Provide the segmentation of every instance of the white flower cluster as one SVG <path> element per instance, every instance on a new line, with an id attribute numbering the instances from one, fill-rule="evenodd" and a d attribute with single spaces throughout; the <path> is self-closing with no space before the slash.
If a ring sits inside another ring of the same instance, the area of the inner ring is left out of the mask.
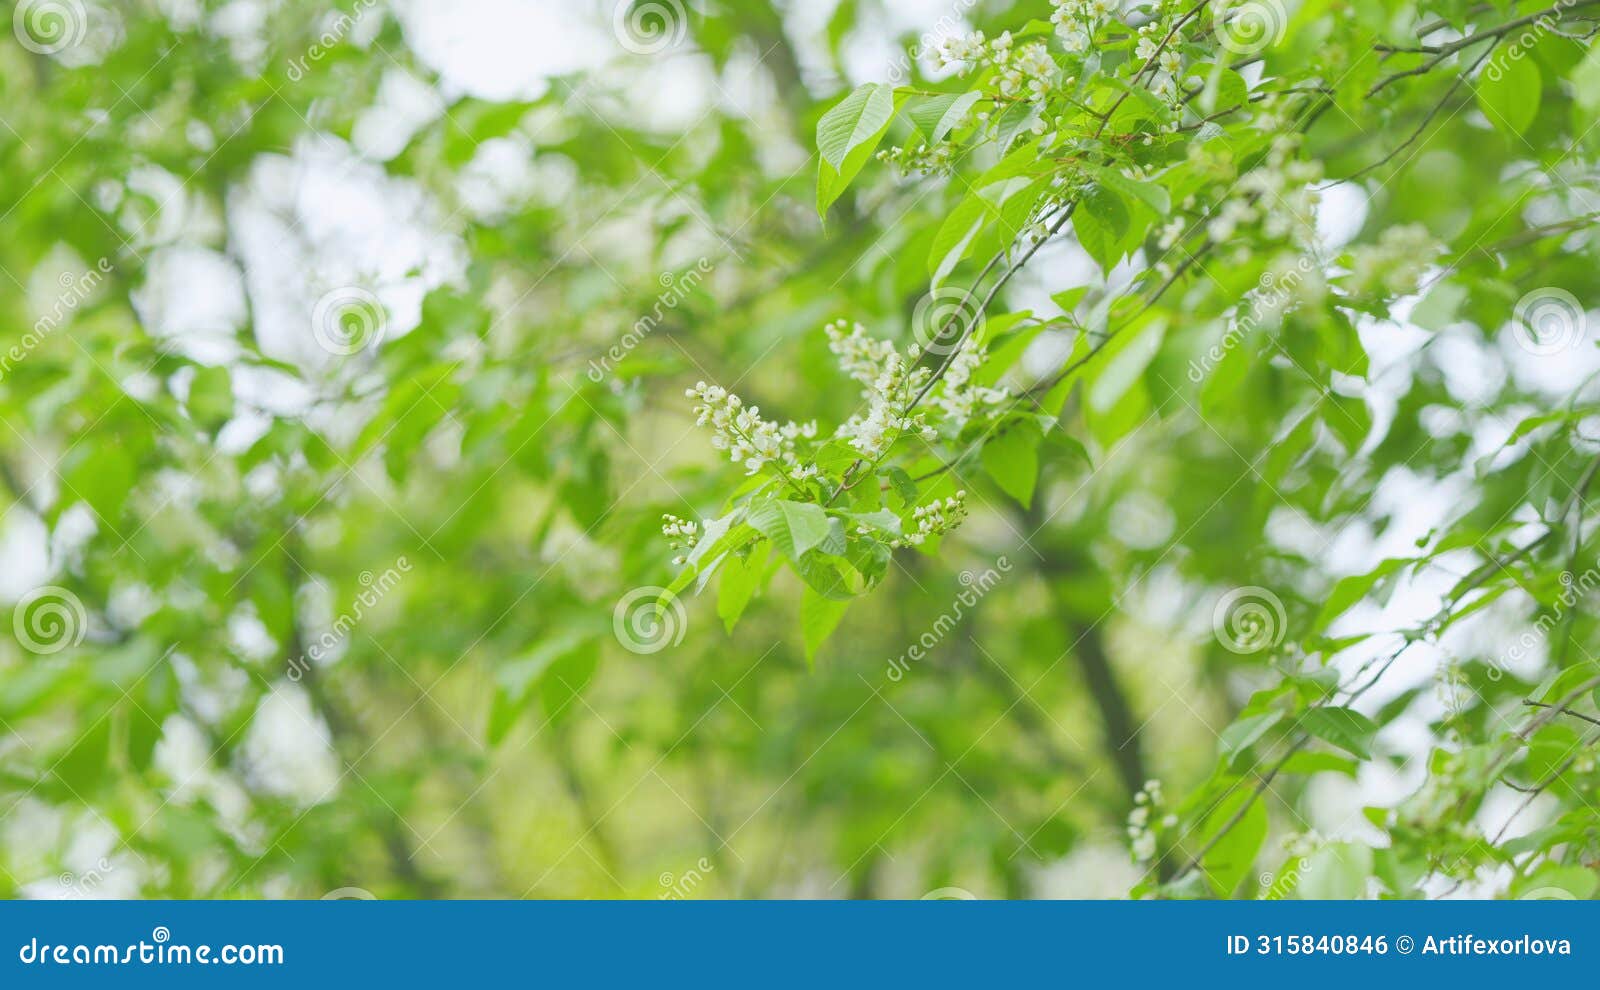
<path id="1" fill-rule="evenodd" d="M 1150 71 L 1148 87 L 1155 96 L 1177 107 L 1181 93 L 1179 83 L 1183 75 L 1184 59 L 1176 47 L 1183 39 L 1175 38 L 1163 48 L 1163 43 L 1173 31 L 1173 27 L 1157 16 L 1137 28 L 1134 54 L 1139 72 Z"/>
<path id="2" fill-rule="evenodd" d="M 824 330 L 829 342 L 829 350 L 835 355 L 842 370 L 856 381 L 869 386 L 876 381 L 896 349 L 891 342 L 870 336 L 860 323 L 851 324 L 842 318 L 825 326 Z"/>
<path id="3" fill-rule="evenodd" d="M 680 550 L 689 550 L 699 541 L 700 531 L 698 523 L 668 513 L 663 515 L 662 532 L 671 547 Z M 687 557 L 680 555 L 673 559 L 673 564 L 683 564 Z"/>
<path id="4" fill-rule="evenodd" d="M 674 547 L 692 547 L 699 537 L 699 528 L 698 523 L 668 513 L 663 515 L 662 531 Z"/>
<path id="5" fill-rule="evenodd" d="M 909 407 L 913 398 L 927 381 L 930 373 L 927 369 L 911 369 L 906 360 L 892 348 L 877 377 L 863 393 L 869 404 L 867 414 L 853 416 L 838 428 L 836 435 L 847 440 L 863 457 L 874 458 L 879 456 L 901 435 L 915 435 L 930 441 L 937 437 L 936 431 L 926 423 L 921 413 L 910 412 Z"/>
<path id="6" fill-rule="evenodd" d="M 1146 781 L 1143 789 L 1135 795 L 1135 807 L 1129 814 L 1127 830 L 1133 855 L 1136 861 L 1145 862 L 1154 859 L 1157 851 L 1156 831 L 1153 819 L 1162 801 L 1161 782 L 1153 779 Z M 1170 828 L 1176 824 L 1176 817 L 1170 815 L 1160 821 L 1161 826 Z"/>
<path id="7" fill-rule="evenodd" d="M 999 404 L 1010 396 L 1006 389 L 981 386 L 972 382 L 972 374 L 982 365 L 983 355 L 975 342 L 969 336 L 952 359 L 931 399 L 932 404 L 944 413 L 956 431 L 967 422 L 980 407 Z"/>
<path id="8" fill-rule="evenodd" d="M 1443 247 L 1421 224 L 1408 224 L 1385 229 L 1375 244 L 1359 246 L 1352 253 L 1352 284 L 1357 291 L 1379 293 L 1390 296 L 1401 296 L 1415 293 L 1422 279 Z"/>
<path id="9" fill-rule="evenodd" d="M 1275 239 L 1285 238 L 1307 250 L 1315 246 L 1315 220 L 1320 194 L 1311 186 L 1323 176 L 1321 163 L 1294 158 L 1297 140 L 1286 134 L 1274 140 L 1265 163 L 1238 178 L 1234 195 L 1222 203 L 1207 224 L 1207 236 L 1215 243 L 1231 240 L 1240 227 L 1260 222 L 1262 235 Z"/>
<path id="10" fill-rule="evenodd" d="M 928 538 L 946 533 L 959 525 L 967 516 L 966 501 L 967 492 L 960 490 L 953 496 L 917 507 L 913 512 L 911 522 L 913 529 L 892 544 L 899 547 L 923 545 Z"/>
<path id="11" fill-rule="evenodd" d="M 941 67 L 957 66 L 960 74 L 992 68 L 994 72 L 989 94 L 998 103 L 1028 102 L 1042 109 L 1052 88 L 1057 66 L 1044 43 L 1034 41 L 1016 46 L 1009 31 L 988 42 L 981 31 L 970 36 L 945 39 L 936 53 L 936 60 Z"/>
<path id="12" fill-rule="evenodd" d="M 792 421 L 781 424 L 761 418 L 757 406 L 745 407 L 740 397 L 720 387 L 702 382 L 685 392 L 687 396 L 700 402 L 694 408 L 698 425 L 710 425 L 713 429 L 712 443 L 715 448 L 728 451 L 731 461 L 743 465 L 749 474 L 755 474 L 768 464 L 777 464 L 783 474 L 797 482 L 815 475 L 815 465 L 802 464 L 796 452 L 796 440 L 814 439 L 818 433 L 815 421 L 799 424 Z"/>
<path id="13" fill-rule="evenodd" d="M 1142 63 L 1146 64 L 1155 57 L 1160 49 L 1160 42 L 1164 35 L 1161 30 L 1160 20 L 1151 20 L 1138 28 L 1136 34 L 1135 57 Z"/>
<path id="14" fill-rule="evenodd" d="M 869 403 L 866 415 L 855 415 L 839 427 L 835 435 L 846 440 L 865 457 L 877 457 L 902 434 L 913 434 L 932 441 L 937 435 L 920 414 L 907 411 L 912 399 L 927 382 L 931 372 L 926 369 L 910 367 L 908 358 L 901 355 L 892 343 L 868 335 L 861 325 L 839 320 L 825 326 L 830 350 L 837 358 L 840 366 L 850 377 L 864 385 L 862 396 Z"/>
<path id="15" fill-rule="evenodd" d="M 907 146 L 884 149 L 877 152 L 875 157 L 881 162 L 894 166 L 902 176 L 914 172 L 926 175 L 948 175 L 953 171 L 956 151 L 955 146 L 945 140 L 931 145 L 919 142 L 915 147 Z"/>
<path id="16" fill-rule="evenodd" d="M 1069 52 L 1078 53 L 1087 51 L 1096 32 L 1108 21 L 1121 12 L 1122 0 L 1053 0 L 1054 9 L 1051 18 L 1058 36 Z"/>

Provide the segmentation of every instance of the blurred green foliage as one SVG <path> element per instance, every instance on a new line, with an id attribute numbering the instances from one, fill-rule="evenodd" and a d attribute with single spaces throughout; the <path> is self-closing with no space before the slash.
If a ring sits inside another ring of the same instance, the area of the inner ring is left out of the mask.
<path id="1" fill-rule="evenodd" d="M 955 4 L 924 18 L 891 4 L 645 3 L 583 7 L 413 4 L 20 2 L 0 51 L 1 470 L 10 636 L 0 643 L 0 891 L 11 896 L 753 897 L 1088 896 L 1582 896 L 1596 893 L 1596 552 L 1586 495 L 1597 464 L 1593 323 L 1600 3 L 1338 0 L 1133 4 Z M 984 358 L 974 381 L 1005 396 L 868 455 L 832 432 L 874 400 L 837 367 L 822 327 L 840 318 L 893 345 L 934 382 L 961 340 Z M 729 388 L 772 420 L 822 423 L 809 478 L 764 462 L 750 479 L 708 440 L 683 392 L 699 380 Z M 960 492 L 965 522 L 906 547 L 916 508 Z M 479 70 L 522 46 L 535 66 L 505 85 Z M 698 527 L 676 550 L 660 531 L 664 512 Z"/>

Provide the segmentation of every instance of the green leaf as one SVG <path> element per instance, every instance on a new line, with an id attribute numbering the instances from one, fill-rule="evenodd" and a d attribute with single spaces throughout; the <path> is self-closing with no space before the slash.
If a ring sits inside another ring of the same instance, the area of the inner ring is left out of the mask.
<path id="1" fill-rule="evenodd" d="M 1569 78 L 1573 89 L 1574 101 L 1581 110 L 1590 114 L 1600 111 L 1600 44 L 1591 44 L 1584 58 L 1572 71 Z"/>
<path id="2" fill-rule="evenodd" d="M 1048 187 L 1048 181 L 1014 175 L 975 189 L 969 193 L 945 219 L 933 240 L 928 257 L 928 270 L 934 284 L 938 286 L 966 257 L 990 255 L 1011 244 L 1019 236 L 1040 196 Z"/>
<path id="3" fill-rule="evenodd" d="M 822 544 L 830 535 L 830 521 L 823 507 L 816 504 L 784 500 L 773 500 L 752 508 L 747 519 L 750 526 L 769 538 L 780 551 L 792 560 L 797 560 L 810 550 Z"/>
<path id="4" fill-rule="evenodd" d="M 1525 132 L 1538 113 L 1541 99 L 1542 77 L 1536 62 L 1523 52 L 1513 50 L 1489 62 L 1477 80 L 1476 96 L 1479 107 L 1495 126 L 1513 138 Z"/>
<path id="5" fill-rule="evenodd" d="M 1350 708 L 1319 706 L 1306 711 L 1300 720 L 1299 727 L 1306 732 L 1332 744 L 1364 760 L 1371 759 L 1371 744 L 1378 727 L 1364 715 Z"/>
<path id="6" fill-rule="evenodd" d="M 1197 101 L 1198 108 L 1207 115 L 1242 105 L 1248 97 L 1248 85 L 1240 74 L 1218 61 L 1205 71 L 1206 81 Z"/>
<path id="7" fill-rule="evenodd" d="M 816 200 L 819 217 L 845 191 L 870 157 L 885 133 L 893 115 L 895 102 L 892 87 L 870 83 L 857 89 L 822 117 L 816 130 L 820 156 Z"/>
<path id="8" fill-rule="evenodd" d="M 870 83 L 858 87 L 820 118 L 816 131 L 817 147 L 822 160 L 841 172 L 847 155 L 866 142 L 876 140 L 890 121 L 894 110 L 893 88 L 882 84 Z"/>
<path id="9" fill-rule="evenodd" d="M 717 611 L 727 631 L 731 632 L 757 589 L 766 578 L 771 544 L 763 542 L 743 556 L 732 554 L 722 568 L 718 592 Z"/>
<path id="10" fill-rule="evenodd" d="M 1284 712 L 1274 710 L 1261 714 L 1241 719 L 1228 726 L 1220 735 L 1220 751 L 1224 757 L 1230 759 L 1247 748 L 1258 740 L 1284 717 Z"/>
<path id="11" fill-rule="evenodd" d="M 1358 601 L 1366 597 L 1375 584 L 1413 562 L 1411 558 L 1389 558 L 1367 573 L 1349 576 L 1338 581 L 1326 599 L 1315 623 L 1317 628 L 1324 628 Z"/>
<path id="12" fill-rule="evenodd" d="M 1158 214 L 1164 216 L 1168 214 L 1171 208 L 1170 197 L 1166 189 L 1157 183 L 1129 178 L 1112 167 L 1097 167 L 1092 171 L 1098 182 L 1103 186 L 1128 199 L 1141 202 L 1148 206 Z"/>
<path id="13" fill-rule="evenodd" d="M 920 132 L 924 134 L 930 142 L 938 142 L 965 118 L 971 108 L 982 96 L 977 90 L 956 94 L 941 94 L 924 100 L 908 111 L 907 115 Z"/>
<path id="14" fill-rule="evenodd" d="M 525 710 L 530 693 L 564 659 L 576 653 L 600 633 L 602 626 L 579 626 L 557 631 L 543 638 L 527 653 L 499 666 L 494 673 L 494 687 L 486 733 L 489 746 L 498 745 Z"/>
<path id="15" fill-rule="evenodd" d="M 986 471 L 1006 493 L 1026 507 L 1030 506 L 1038 474 L 1038 447 L 1041 433 L 1036 423 L 1031 420 L 1017 418 L 1005 425 L 982 448 L 981 459 Z"/>
<path id="16" fill-rule="evenodd" d="M 1083 197 L 1073 214 L 1072 223 L 1080 244 L 1100 266 L 1103 272 L 1109 272 L 1121 258 L 1121 244 L 1129 229 L 1130 219 L 1127 207 L 1121 196 L 1105 186 L 1097 186 Z"/>
<path id="17" fill-rule="evenodd" d="M 807 663 L 812 666 L 818 649 L 837 627 L 849 605 L 849 601 L 828 599 L 807 586 L 803 595 L 801 613 Z"/>
<path id="18" fill-rule="evenodd" d="M 1220 804 L 1208 818 L 1201 832 L 1203 842 L 1209 841 L 1227 826 L 1228 830 L 1205 855 L 1203 863 L 1205 875 L 1219 896 L 1229 896 L 1251 870 L 1267 834 L 1268 816 L 1264 805 L 1249 788 L 1242 788 Z M 1235 824 L 1228 824 L 1246 803 L 1250 802 Z"/>
<path id="19" fill-rule="evenodd" d="M 854 522 L 894 536 L 902 535 L 902 520 L 897 514 L 886 509 L 879 509 L 871 512 L 851 512 L 841 513 L 841 516 Z"/>
<path id="20" fill-rule="evenodd" d="M 918 488 L 915 482 L 903 468 L 893 465 L 885 474 L 896 494 L 908 505 L 915 504 L 918 498 Z"/>
<path id="21" fill-rule="evenodd" d="M 728 553 L 751 539 L 755 532 L 750 525 L 739 521 L 742 511 L 737 509 L 721 517 L 706 522 L 702 528 L 700 537 L 695 546 L 685 556 L 685 564 L 660 597 L 660 604 L 664 607 L 695 579 L 700 578 L 701 586 Z"/>

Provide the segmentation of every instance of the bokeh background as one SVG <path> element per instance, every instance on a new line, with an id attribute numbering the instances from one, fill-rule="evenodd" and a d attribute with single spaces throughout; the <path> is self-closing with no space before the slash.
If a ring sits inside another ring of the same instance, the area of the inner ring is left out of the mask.
<path id="1" fill-rule="evenodd" d="M 1331 580 L 1406 551 L 1463 505 L 1496 506 L 1534 485 L 1534 465 L 1486 479 L 1473 469 L 1523 418 L 1593 374 L 1592 350 L 1548 361 L 1473 327 L 1449 335 L 1396 318 L 1361 324 L 1372 375 L 1350 409 L 1356 443 L 1317 445 L 1270 463 L 1281 427 L 1324 388 L 1285 367 L 1245 384 L 1254 405 L 1203 417 L 1174 389 L 1131 412 L 1143 424 L 1115 445 L 1053 448 L 1031 509 L 975 477 L 970 521 L 937 557 L 908 553 L 808 665 L 794 585 L 781 583 L 727 633 L 711 593 L 659 618 L 632 607 L 672 575 L 660 515 L 711 516 L 732 485 L 682 395 L 699 378 L 729 384 L 779 418 L 847 415 L 855 392 L 832 368 L 818 328 L 842 316 L 896 337 L 928 288 L 919 259 L 954 197 L 939 185 L 880 176 L 848 193 L 823 227 L 814 211 L 816 118 L 854 83 L 938 78 L 928 54 L 937 38 L 1048 15 L 1048 5 L 910 0 L 770 3 L 363 0 L 336 8 L 297 0 L 38 0 L 15 4 L 0 46 L 0 306 L 9 352 L 0 368 L 0 597 L 13 613 L 0 648 L 0 894 L 18 897 L 1122 897 L 1148 873 L 1129 853 L 1127 816 L 1149 779 L 1178 794 L 1214 767 L 1219 734 L 1247 697 L 1298 660 L 1231 639 L 1216 609 L 1251 592 L 1271 645 L 1319 610 Z M 1453 665 L 1470 654 L 1504 655 L 1523 627 L 1525 600 L 1452 631 L 1461 646 L 1412 650 L 1371 698 L 1391 760 L 1283 784 L 1273 797 L 1293 812 L 1271 841 L 1378 835 L 1362 811 L 1415 789 L 1446 716 L 1489 703 Z M 1378 194 L 1355 182 L 1325 191 L 1318 231 L 1329 248 L 1472 194 L 1475 126 L 1462 122 L 1426 150 L 1434 165 Z M 1366 628 L 1394 628 L 1429 612 L 1464 569 L 1445 557 L 1350 616 Z M 1049 244 L 1002 300 L 1041 311 L 1093 266 L 1071 241 Z M 1500 665 L 1532 682 L 1551 661 L 1543 647 Z M 1047 333 L 1029 360 L 1059 366 L 1071 340 Z M 1362 893 L 1333 875 L 1306 880 L 1296 895 Z M 1509 793 L 1484 805 L 1486 823 L 1508 813 Z"/>

